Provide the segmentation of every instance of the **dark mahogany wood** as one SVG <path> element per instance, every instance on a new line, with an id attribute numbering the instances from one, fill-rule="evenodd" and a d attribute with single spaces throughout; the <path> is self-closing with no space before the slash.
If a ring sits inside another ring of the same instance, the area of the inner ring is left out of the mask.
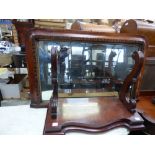
<path id="1" fill-rule="evenodd" d="M 143 62 L 143 57 L 144 59 L 143 53 L 139 51 L 134 53 L 133 58 L 134 58 L 136 62 L 133 70 L 125 80 L 124 85 L 120 93 L 120 96 L 121 102 L 118 97 L 108 97 L 91 98 L 97 102 L 94 103 L 97 103 L 98 111 L 92 115 L 93 118 L 97 118 L 95 120 L 91 121 L 91 115 L 90 115 L 85 112 L 83 117 L 79 119 L 78 116 L 75 115 L 76 111 L 79 112 L 75 104 L 81 103 L 80 102 L 80 100 L 84 100 L 82 99 L 77 98 L 71 99 L 67 98 L 63 99 L 64 98 L 59 98 L 59 103 L 58 107 L 59 111 L 56 118 L 51 117 L 51 110 L 50 110 L 55 103 L 51 103 L 49 106 L 46 120 L 45 125 L 44 134 L 65 134 L 66 132 L 75 131 L 88 132 L 92 133 L 103 132 L 109 130 L 113 128 L 124 126 L 128 128 L 131 130 L 142 129 L 143 127 L 141 118 L 135 113 L 132 115 L 129 111 L 135 112 L 136 102 L 135 98 L 129 99 L 130 103 L 126 99 L 126 94 L 129 90 L 129 88 L 136 79 L 140 72 Z M 126 113 L 121 113 L 125 110 L 121 108 L 120 103 L 123 107 L 123 103 L 127 108 L 126 111 L 129 110 L 127 115 L 126 117 Z M 67 106 L 68 104 L 73 107 L 73 109 L 69 109 L 65 114 L 65 105 Z M 136 120 L 136 123 L 133 123 L 128 114 L 129 114 Z M 65 115 L 69 115 L 69 113 L 72 113 L 68 121 L 65 117 Z M 91 101 L 88 101 L 88 103 L 87 107 L 83 110 L 89 109 L 89 103 L 91 106 Z M 118 110 L 114 109 L 113 108 L 114 104 L 115 105 L 120 109 Z M 84 98 L 84 99 L 89 100 L 91 100 L 90 98 Z M 108 108 L 109 108 L 109 113 L 106 113 Z M 107 116 L 108 116 L 110 120 L 106 120 Z M 84 106 L 87 103 L 83 102 Z M 92 108 L 93 111 L 96 108 Z M 55 98 L 59 95 L 55 95 L 57 96 L 53 98 Z M 57 124 L 56 126 L 53 124 Z M 134 124 L 133 126 L 130 124 Z M 120 111 L 119 110 L 122 110 L 122 112 Z M 71 100 L 70 102 L 68 101 Z"/>
<path id="2" fill-rule="evenodd" d="M 18 40 L 21 47 L 22 45 L 25 46 L 25 44 L 26 40 L 25 42 L 26 37 L 25 37 L 28 30 L 34 27 L 34 20 L 29 20 L 26 22 L 21 22 L 15 19 L 13 20 L 12 21 L 16 28 L 18 35 Z"/>
<path id="3" fill-rule="evenodd" d="M 152 100 L 153 96 L 140 96 L 137 106 L 137 111 L 140 113 L 144 120 L 145 130 L 145 131 L 147 134 L 151 134 L 155 135 L 155 104 L 152 103 Z"/>
<path id="4" fill-rule="evenodd" d="M 120 33 L 132 34 L 136 34 L 142 35 L 146 38 L 148 46 L 148 49 L 146 53 L 145 54 L 145 60 L 146 60 L 143 68 L 142 71 L 143 72 L 145 73 L 147 68 L 147 70 L 150 70 L 150 72 L 148 71 L 146 72 L 148 73 L 143 75 L 144 77 L 141 84 L 141 91 L 143 91 L 142 93 L 144 94 L 143 92 L 146 91 L 147 83 L 150 83 L 147 85 L 151 85 L 150 81 L 151 82 L 153 81 L 147 79 L 151 79 L 150 76 L 152 76 L 152 71 L 151 72 L 153 65 L 155 69 L 155 24 L 154 23 L 144 22 L 144 21 L 129 19 L 131 20 L 128 20 L 123 24 L 121 30 L 120 28 Z M 150 64 L 150 61 L 154 62 L 154 63 Z M 150 89 L 150 91 L 154 91 L 151 88 Z M 155 76 L 155 74 L 153 74 L 154 78 Z M 149 88 L 147 88 L 147 92 L 149 89 Z"/>
<path id="5" fill-rule="evenodd" d="M 122 87 L 119 93 L 119 98 L 127 109 L 131 112 L 135 112 L 136 104 L 136 96 L 135 91 L 136 90 L 131 90 L 134 91 L 132 96 L 131 94 L 128 98 L 127 95 L 129 92 L 130 87 L 134 87 L 132 88 L 135 89 L 136 88 L 135 84 L 136 86 L 137 77 L 138 77 L 142 67 L 144 59 L 144 54 L 140 51 L 136 52 L 134 52 L 132 56 L 135 61 L 135 64 L 131 72 L 126 78 L 123 83 Z M 50 101 L 51 107 L 51 112 L 52 118 L 57 118 L 57 114 L 58 98 L 58 89 L 57 72 L 57 57 L 56 50 L 52 52 L 52 62 L 51 60 L 52 66 L 52 75 L 53 93 L 52 97 Z M 53 48 L 52 50 L 54 50 Z"/>
<path id="6" fill-rule="evenodd" d="M 58 98 L 58 91 L 55 90 L 56 86 L 53 90 L 53 96 L 51 102 L 49 106 L 45 123 L 44 134 L 64 134 L 67 132 L 75 131 L 95 133 L 102 132 L 115 128 L 123 126 L 127 128 L 131 131 L 133 130 L 144 129 L 143 121 L 135 111 L 136 105 L 136 98 L 129 98 L 127 99 L 126 95 L 129 91 L 129 88 L 132 84 L 135 85 L 136 80 L 140 72 L 143 62 L 144 55 L 141 51 L 132 53 L 135 60 L 135 64 L 131 72 L 125 80 L 119 95 L 119 97 L 104 97 L 82 98 Z M 56 68 L 53 68 L 52 73 L 54 74 L 53 78 L 54 78 L 53 84 L 57 86 L 57 80 L 55 80 Z M 52 63 L 55 67 L 56 61 L 54 56 Z M 77 106 L 80 106 L 84 109 L 78 109 Z M 76 113 L 80 113 L 77 116 Z M 57 126 L 53 125 L 57 123 Z M 65 108 L 68 107 L 68 110 Z"/>
<path id="7" fill-rule="evenodd" d="M 131 20 L 127 20 L 122 26 L 120 30 L 120 33 L 124 33 L 137 34 L 145 36 L 147 40 L 148 44 L 148 48 L 147 53 L 145 53 L 147 57 L 150 57 L 155 56 L 155 36 L 154 38 L 155 34 L 155 24 L 149 23 L 143 21 L 130 19 Z"/>
<path id="8" fill-rule="evenodd" d="M 143 55 L 141 52 L 135 52 L 134 54 L 135 64 L 133 70 L 125 80 L 124 85 L 120 93 L 120 96 L 112 97 L 103 97 L 81 98 L 58 98 L 57 78 L 57 56 L 56 51 L 53 50 L 52 61 L 53 66 L 52 68 L 53 78 L 52 82 L 53 86 L 53 95 L 48 106 L 48 110 L 45 123 L 44 130 L 44 134 L 64 134 L 68 132 L 77 131 L 83 132 L 94 133 L 104 132 L 114 128 L 121 127 L 126 127 L 131 131 L 144 129 L 143 120 L 138 113 L 134 111 L 135 105 L 130 105 L 135 100 L 135 96 L 129 96 L 129 104 L 126 99 L 126 94 L 129 90 L 129 86 L 134 86 L 133 89 L 137 90 L 138 84 L 135 85 L 135 81 L 140 71 L 142 65 Z M 69 30 L 58 30 L 32 29 L 27 36 L 26 45 L 27 56 L 28 60 L 28 64 L 30 83 L 31 98 L 32 104 L 40 106 L 42 102 L 41 99 L 40 86 L 38 78 L 39 77 L 37 51 L 35 45 L 36 41 L 42 40 L 59 41 L 75 41 L 99 43 L 118 43 L 139 44 L 143 46 L 145 53 L 146 47 L 145 39 L 142 37 L 137 35 L 115 34 L 106 33 L 100 32 L 92 32 Z"/>
<path id="9" fill-rule="evenodd" d="M 136 94 L 134 92 L 133 95 L 135 95 L 135 96 L 130 96 L 128 99 L 126 95 L 129 91 L 130 86 L 131 86 L 135 89 L 135 86 L 137 82 L 138 75 L 139 75 L 143 64 L 144 58 L 144 54 L 140 51 L 136 52 L 134 52 L 132 56 L 135 61 L 135 64 L 131 72 L 126 78 L 124 81 L 123 85 L 119 94 L 119 97 L 123 104 L 125 104 L 125 105 L 129 111 L 134 112 L 135 112 L 136 105 Z M 135 92 L 136 90 L 132 90 Z"/>
<path id="10" fill-rule="evenodd" d="M 116 33 L 115 29 L 113 28 L 111 27 L 113 26 L 105 25 L 99 25 L 91 23 L 81 22 L 77 20 L 72 24 L 71 28 L 72 30 L 76 30 L 89 31 L 105 32 L 112 33 Z"/>
<path id="11" fill-rule="evenodd" d="M 155 68 L 155 24 L 153 23 L 149 23 L 137 20 L 127 20 L 123 25 L 120 31 L 122 33 L 135 34 L 139 34 L 145 36 L 147 40 L 148 45 L 148 49 L 145 56 L 145 64 L 142 70 L 143 74 L 141 92 L 140 90 L 140 95 L 137 109 L 141 114 L 143 117 L 145 121 L 146 129 L 147 132 L 151 134 L 155 134 L 155 116 L 154 118 L 155 111 L 155 107 L 153 103 L 155 98 L 154 82 L 155 76 L 155 72 L 154 74 Z"/>
<path id="12" fill-rule="evenodd" d="M 50 100 L 51 110 L 51 116 L 54 120 L 55 119 L 57 118 L 57 114 L 58 98 L 58 86 L 57 71 L 57 65 L 58 61 L 57 56 L 58 58 L 57 53 L 57 49 L 53 47 L 51 50 L 51 62 L 52 66 L 51 64 L 52 68 L 51 70 L 52 72 L 52 80 L 51 78 L 52 82 L 53 90 L 53 96 L 51 93 L 51 97 L 52 96 Z"/>
<path id="13" fill-rule="evenodd" d="M 37 54 L 38 54 L 36 49 L 35 44 L 37 40 L 44 40 L 63 41 L 72 41 L 91 42 L 101 42 L 122 43 L 139 44 L 144 45 L 144 54 L 147 49 L 147 45 L 145 41 L 145 38 L 138 35 L 122 34 L 116 34 L 100 32 L 79 31 L 71 30 L 52 30 L 35 28 L 30 30 L 26 37 L 26 48 L 28 64 L 28 70 L 30 87 L 31 101 L 31 106 L 34 107 L 38 107 L 42 106 L 41 96 L 40 89 L 40 84 L 38 79 L 39 75 L 38 69 L 38 59 Z M 138 86 L 137 89 L 139 89 Z"/>
<path id="14" fill-rule="evenodd" d="M 59 107 L 57 119 L 52 119 L 51 116 L 51 111 L 49 107 L 48 109 L 47 116 L 46 118 L 44 130 L 44 134 L 64 134 L 68 132 L 74 132 L 78 131 L 92 133 L 98 133 L 107 131 L 114 128 L 121 127 L 125 127 L 129 129 L 131 131 L 137 130 L 141 130 L 145 127 L 143 125 L 143 121 L 137 112 L 133 114 L 128 111 L 119 99 L 118 97 L 96 97 L 98 98 L 92 97 L 94 98 L 84 98 L 86 99 L 78 98 L 73 99 L 65 98 L 59 98 Z M 58 126 L 52 126 L 57 123 Z"/>
<path id="15" fill-rule="evenodd" d="M 143 96 L 154 96 L 155 92 L 155 91 L 140 91 L 140 94 L 138 95 Z"/>

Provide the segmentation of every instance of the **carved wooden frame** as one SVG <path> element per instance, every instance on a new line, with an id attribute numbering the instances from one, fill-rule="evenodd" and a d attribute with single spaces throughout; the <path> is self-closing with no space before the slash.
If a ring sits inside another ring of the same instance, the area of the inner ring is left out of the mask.
<path id="1" fill-rule="evenodd" d="M 43 107 L 47 107 L 47 104 L 42 104 L 41 101 L 40 87 L 39 83 L 38 76 L 37 55 L 35 46 L 35 42 L 39 40 L 41 40 L 68 41 L 95 42 L 109 42 L 114 43 L 112 42 L 120 43 L 118 42 L 124 43 L 139 44 L 143 45 L 144 49 L 143 48 L 144 54 L 147 49 L 147 45 L 144 37 L 143 37 L 139 35 L 119 34 L 115 34 L 100 32 L 77 31 L 73 30 L 60 30 L 56 29 L 50 30 L 46 29 L 34 28 L 30 30 L 29 31 L 26 36 L 26 49 L 28 65 L 28 70 L 30 86 L 31 102 L 31 107 L 38 107 L 36 108 Z M 135 68 L 140 67 L 142 64 L 142 58 L 140 55 L 139 59 L 140 57 L 139 61 L 136 53 L 135 58 L 139 64 L 140 65 L 135 66 Z M 127 80 L 130 84 L 131 80 L 129 76 Z M 130 76 L 134 77 L 137 72 L 135 74 L 135 72 Z M 120 99 L 123 101 L 125 99 L 122 99 L 122 95 L 120 95 Z M 135 107 L 136 106 L 131 107 L 134 109 Z M 139 82 L 137 85 L 139 86 Z M 122 89 L 126 89 L 125 87 Z M 123 91 L 124 90 L 120 91 L 123 92 Z"/>

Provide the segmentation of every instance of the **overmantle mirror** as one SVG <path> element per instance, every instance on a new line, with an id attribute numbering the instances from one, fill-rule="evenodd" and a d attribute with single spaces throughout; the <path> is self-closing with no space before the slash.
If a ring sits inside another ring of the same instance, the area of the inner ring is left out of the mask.
<path id="1" fill-rule="evenodd" d="M 118 94 L 124 81 L 124 80 L 133 68 L 135 62 L 132 56 L 135 51 L 142 51 L 142 46 L 137 44 L 117 43 L 93 43 L 89 42 L 67 41 L 37 41 L 37 48 L 38 70 L 41 99 L 42 102 L 50 100 L 52 93 L 52 58 L 51 51 L 54 49 L 57 53 L 58 60 L 57 65 L 58 90 L 58 97 L 66 97 L 73 98 L 77 97 L 81 98 L 85 97 L 114 96 L 118 96 Z"/>
<path id="2" fill-rule="evenodd" d="M 81 131 L 94 133 L 107 131 L 108 130 L 119 127 L 124 127 L 130 130 L 139 130 L 144 129 L 143 120 L 136 111 L 136 105 L 141 79 L 144 54 L 147 49 L 147 46 L 145 40 L 142 36 L 122 34 L 114 34 L 99 32 L 80 31 L 72 30 L 53 30 L 34 28 L 36 29 L 31 29 L 27 35 L 26 43 L 26 47 L 31 98 L 31 107 L 48 107 L 44 130 L 44 134 L 64 134 L 70 131 Z"/>
<path id="3" fill-rule="evenodd" d="M 35 28 L 30 30 L 26 37 L 26 49 L 28 65 L 29 75 L 30 88 L 31 100 L 31 106 L 34 107 L 46 106 L 50 99 L 53 93 L 52 76 L 52 50 L 56 51 L 57 59 L 57 71 L 58 89 L 58 97 L 68 97 L 72 98 L 79 97 L 90 97 L 97 96 L 95 97 L 106 96 L 118 96 L 123 85 L 124 81 L 131 72 L 135 64 L 135 61 L 133 57 L 134 53 L 140 51 L 143 53 L 146 49 L 146 44 L 144 38 L 140 36 L 136 36 L 120 34 L 111 34 L 100 32 L 90 32 L 70 30 L 51 30 Z"/>

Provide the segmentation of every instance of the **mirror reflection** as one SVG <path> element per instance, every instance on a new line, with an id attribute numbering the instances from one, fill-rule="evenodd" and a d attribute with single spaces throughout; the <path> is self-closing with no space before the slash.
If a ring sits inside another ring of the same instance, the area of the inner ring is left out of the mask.
<path id="1" fill-rule="evenodd" d="M 134 51 L 141 50 L 140 46 L 135 44 L 111 43 L 94 43 L 72 42 L 62 42 L 42 41 L 38 41 L 38 56 L 41 93 L 42 93 L 42 100 L 49 100 L 52 94 L 52 84 L 51 80 L 52 76 L 51 69 L 51 48 L 56 47 L 58 55 L 57 73 L 58 83 L 58 97 L 83 97 L 106 96 L 117 96 L 120 89 L 126 76 L 130 73 L 132 69 L 134 64 L 134 60 L 132 59 L 132 55 Z"/>

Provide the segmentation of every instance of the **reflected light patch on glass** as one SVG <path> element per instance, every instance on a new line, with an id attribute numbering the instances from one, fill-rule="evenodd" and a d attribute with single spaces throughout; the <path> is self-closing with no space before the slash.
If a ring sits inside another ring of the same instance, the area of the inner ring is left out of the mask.
<path id="1" fill-rule="evenodd" d="M 72 54 L 74 54 L 81 55 L 83 50 L 83 47 L 72 47 Z"/>
<path id="2" fill-rule="evenodd" d="M 99 106 L 97 102 L 87 102 L 89 103 L 79 101 L 78 103 L 75 103 L 75 101 L 71 103 L 64 103 L 62 108 L 63 118 L 68 119 L 80 119 L 86 117 L 87 117 L 98 114 L 99 112 Z M 76 100 L 78 100 L 77 98 Z"/>
<path id="3" fill-rule="evenodd" d="M 57 47 L 57 50 L 60 50 L 60 46 L 58 45 L 48 45 L 48 51 L 51 51 L 52 47 Z"/>
<path id="4" fill-rule="evenodd" d="M 119 63 L 124 62 L 124 50 L 122 48 L 120 51 L 119 49 L 117 53 L 118 55 L 118 62 L 121 62 Z M 115 57 L 115 59 L 116 59 L 116 58 Z"/>
<path id="5" fill-rule="evenodd" d="M 118 61 L 120 63 L 124 62 L 124 49 L 113 49 L 107 48 L 106 53 L 106 60 L 108 60 L 108 58 L 111 52 L 112 51 L 116 52 L 117 55 L 115 56 L 113 60 L 116 61 Z"/>
<path id="6" fill-rule="evenodd" d="M 46 91 L 42 91 L 42 99 L 43 101 L 50 100 L 51 96 L 52 96 L 53 90 L 50 90 Z"/>

